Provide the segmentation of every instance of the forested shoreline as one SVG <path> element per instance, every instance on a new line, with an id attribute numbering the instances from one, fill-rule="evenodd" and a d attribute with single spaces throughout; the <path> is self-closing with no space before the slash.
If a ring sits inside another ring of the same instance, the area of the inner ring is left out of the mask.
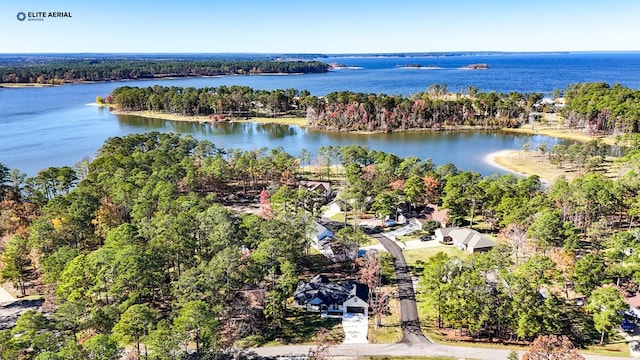
<path id="1" fill-rule="evenodd" d="M 619 134 L 638 133 L 640 129 L 640 90 L 632 89 L 618 84 L 612 85 L 601 83 L 594 83 L 572 84 L 565 90 L 566 106 L 562 111 L 566 119 L 566 126 L 570 128 L 579 128 L 584 129 L 593 134 Z"/>
<path id="2" fill-rule="evenodd" d="M 444 85 L 433 85 L 429 91 L 406 97 L 383 94 L 368 94 L 343 91 L 330 93 L 324 96 L 315 96 L 304 90 L 291 89 L 257 90 L 244 86 L 222 86 L 215 88 L 189 88 L 154 86 L 145 88 L 133 87 L 119 87 L 101 101 L 113 104 L 120 111 L 152 111 L 191 116 L 207 116 L 220 114 L 231 117 L 296 115 L 307 117 L 309 128 L 334 131 L 359 131 L 382 132 L 421 129 L 437 130 L 470 127 L 489 129 L 518 126 L 526 120 L 533 104 L 542 98 L 541 94 L 518 94 L 480 93 L 472 89 L 472 95 L 448 94 Z"/>
<path id="3" fill-rule="evenodd" d="M 424 92 L 408 96 L 398 96 L 386 94 L 358 93 L 347 91 L 333 92 L 323 96 L 316 96 L 305 90 L 291 89 L 279 90 L 257 90 L 244 86 L 189 88 L 155 86 L 143 88 L 135 87 L 119 87 L 103 100 L 114 105 L 124 111 L 141 111 L 145 110 L 190 116 L 207 116 L 219 114 L 231 117 L 296 115 L 306 116 L 308 128 L 333 131 L 383 132 L 417 130 L 453 130 L 467 127 L 481 129 L 515 128 L 531 121 L 531 115 L 546 112 L 560 112 L 567 119 L 561 126 L 595 135 L 635 133 L 639 131 L 640 117 L 640 91 L 618 85 L 610 86 L 604 83 L 571 84 L 566 90 L 565 106 L 556 106 L 544 101 L 541 93 L 511 93 L 481 92 L 470 86 L 466 92 L 456 94 L 448 93 L 445 85 L 433 84 Z"/>
<path id="4" fill-rule="evenodd" d="M 329 65 L 318 61 L 280 61 L 258 60 L 144 60 L 119 59 L 67 59 L 21 66 L 12 65 L 8 66 L 0 66 L 0 82 L 11 84 L 51 84 L 58 85 L 68 83 L 109 81 L 139 79 L 234 75 L 253 75 L 279 73 L 289 74 L 304 73 L 321 73 L 329 71 Z"/>

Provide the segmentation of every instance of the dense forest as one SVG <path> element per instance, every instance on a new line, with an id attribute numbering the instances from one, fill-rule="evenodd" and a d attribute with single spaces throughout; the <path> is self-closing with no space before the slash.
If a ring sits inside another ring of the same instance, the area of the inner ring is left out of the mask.
<path id="1" fill-rule="evenodd" d="M 121 87 L 114 90 L 106 99 L 122 110 L 148 110 L 187 115 L 201 115 L 224 114 L 230 116 L 249 116 L 262 115 L 273 116 L 292 114 L 307 116 L 308 127 L 326 130 L 355 131 L 387 131 L 417 129 L 446 129 L 473 126 L 485 128 L 515 127 L 527 120 L 532 105 L 542 98 L 542 94 L 517 94 L 480 93 L 472 89 L 471 95 L 447 95 L 445 85 L 433 85 L 428 91 L 408 97 L 377 94 L 352 93 L 347 91 L 333 92 L 321 97 L 311 95 L 308 91 L 292 89 L 267 91 L 238 86 L 211 88 L 185 88 L 156 86 L 147 88 Z"/>
<path id="2" fill-rule="evenodd" d="M 329 71 L 329 65 L 316 61 L 284 61 L 250 60 L 227 61 L 223 60 L 154 60 L 108 59 L 67 59 L 22 66 L 0 66 L 0 82 L 8 83 L 61 84 L 88 81 L 104 81 L 174 77 L 237 75 L 279 73 L 320 73 Z"/>
<path id="3" fill-rule="evenodd" d="M 156 132 L 107 139 L 93 161 L 84 161 L 72 167 L 50 168 L 31 178 L 0 165 L 0 232 L 7 241 L 2 254 L 2 275 L 24 294 L 43 292 L 51 310 L 47 316 L 33 310 L 22 315 L 14 327 L 0 332 L 0 357 L 4 359 L 119 359 L 124 345 L 133 345 L 133 356 L 147 354 L 150 359 L 176 359 L 192 343 L 199 357 L 213 356 L 246 338 L 273 340 L 302 325 L 290 323 L 293 309 L 286 304 L 301 274 L 318 271 L 309 255 L 309 234 L 322 204 L 321 195 L 298 185 L 303 167 L 311 163 L 311 154 L 304 149 L 296 158 L 279 148 L 244 150 L 218 148 L 209 141 Z M 640 191 L 638 162 L 626 164 L 630 173 L 612 180 L 599 173 L 588 173 L 570 182 L 561 178 L 545 189 L 537 177 L 521 178 L 511 175 L 483 177 L 448 164 L 437 167 L 428 159 L 404 158 L 359 146 L 328 146 L 320 149 L 315 161 L 322 177 L 332 175 L 341 189 L 337 199 L 352 210 L 392 217 L 400 207 L 410 216 L 431 202 L 446 208 L 453 225 L 471 226 L 494 235 L 500 244 L 491 252 L 458 258 L 440 254 L 423 260 L 420 272 L 424 303 L 429 305 L 438 326 L 464 331 L 472 336 L 528 341 L 545 334 L 567 334 L 577 345 L 605 340 L 621 321 L 622 295 L 636 293 L 640 279 L 639 241 Z M 247 295 L 254 290 L 264 292 L 264 312 L 256 313 Z M 349 228 L 338 241 L 360 243 L 363 232 Z M 262 215 L 248 214 L 233 204 L 260 203 Z"/>
<path id="4" fill-rule="evenodd" d="M 215 88 L 188 88 L 156 86 L 143 88 L 135 87 L 120 87 L 113 90 L 111 94 L 104 98 L 105 103 L 114 103 L 119 110 L 130 111 L 148 110 L 183 115 L 199 115 L 204 116 L 218 114 L 240 117 L 249 116 L 274 116 L 294 113 L 304 116 L 308 102 L 317 98 L 310 96 L 309 91 L 292 89 L 280 90 L 255 90 L 249 87 L 233 85 L 235 86 L 222 86 Z"/>
<path id="5" fill-rule="evenodd" d="M 434 84 L 427 91 L 406 97 L 380 94 L 351 93 L 347 91 L 331 93 L 322 98 L 311 101 L 307 112 L 308 126 L 312 128 L 339 131 L 387 131 L 421 129 L 454 129 L 468 126 L 492 129 L 507 127 L 517 127 L 526 122 L 533 105 L 543 98 L 541 93 L 523 94 L 517 93 L 503 94 L 494 92 L 482 93 L 471 87 L 469 94 L 447 94 L 446 85 Z"/>
<path id="6" fill-rule="evenodd" d="M 565 91 L 566 103 L 560 107 L 550 107 L 542 103 L 542 94 L 536 93 L 521 94 L 515 93 L 503 94 L 494 92 L 482 93 L 471 87 L 463 94 L 447 94 L 446 85 L 433 84 L 424 92 L 408 96 L 356 93 L 347 91 L 333 92 L 323 96 L 315 96 L 304 90 L 291 89 L 267 91 L 238 86 L 211 88 L 186 88 L 154 86 L 149 88 L 123 87 L 115 89 L 107 99 L 123 110 L 148 110 L 187 115 L 203 115 L 224 114 L 230 116 L 277 116 L 291 114 L 307 117 L 309 128 L 337 131 L 368 131 L 381 132 L 422 129 L 458 129 L 466 126 L 489 129 L 520 126 L 530 121 L 530 114 L 545 111 L 561 111 L 566 120 L 564 126 L 595 134 L 627 134 L 640 132 L 640 91 L 627 88 L 618 84 L 611 86 L 604 83 L 571 84 Z"/>
<path id="7" fill-rule="evenodd" d="M 566 119 L 566 126 L 573 128 L 587 129 L 591 134 L 607 134 L 638 133 L 640 129 L 640 90 L 634 90 L 619 84 L 612 86 L 605 83 L 585 83 L 570 85 L 565 92 L 566 106 L 563 112 Z"/>

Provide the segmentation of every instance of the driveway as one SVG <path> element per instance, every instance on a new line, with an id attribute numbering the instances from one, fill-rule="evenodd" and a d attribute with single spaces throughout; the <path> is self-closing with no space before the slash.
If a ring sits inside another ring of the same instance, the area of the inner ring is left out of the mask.
<path id="1" fill-rule="evenodd" d="M 398 238 L 405 235 L 409 234 L 421 229 L 418 225 L 411 223 L 408 224 L 391 231 L 384 232 L 383 235 L 384 235 L 388 238 L 395 241 Z"/>
<path id="2" fill-rule="evenodd" d="M 431 340 L 425 337 L 421 330 L 414 290 L 413 282 L 410 276 L 402 250 L 398 245 L 396 241 L 392 241 L 383 234 L 376 234 L 372 236 L 377 239 L 394 258 L 394 264 L 398 285 L 398 293 L 400 301 L 400 306 L 401 326 L 403 333 L 403 337 L 401 342 L 409 344 L 432 344 Z"/>
<path id="3" fill-rule="evenodd" d="M 344 344 L 368 344 L 368 317 L 362 314 L 345 313 L 342 318 L 342 324 L 345 334 Z"/>

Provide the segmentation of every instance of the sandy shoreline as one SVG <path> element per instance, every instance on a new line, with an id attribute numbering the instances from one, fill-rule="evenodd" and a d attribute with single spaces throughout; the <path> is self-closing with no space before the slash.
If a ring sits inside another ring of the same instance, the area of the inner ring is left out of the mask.
<path id="1" fill-rule="evenodd" d="M 503 164 L 513 158 L 517 157 L 519 154 L 519 150 L 501 150 L 494 152 L 485 155 L 484 160 L 485 163 L 502 170 L 520 176 L 528 177 L 532 175 L 540 175 L 534 174 L 524 173 L 513 169 Z M 548 179 L 540 177 L 541 182 L 547 184 L 553 183 Z M 501 165 L 498 159 L 504 160 Z"/>
<path id="2" fill-rule="evenodd" d="M 514 170 L 500 164 L 495 160 L 498 158 L 506 158 L 513 157 L 514 153 L 517 153 L 517 150 L 502 150 L 490 153 L 485 155 L 484 160 L 485 163 L 490 165 L 501 170 L 513 173 L 517 175 L 528 176 L 528 175 Z"/>
<path id="3" fill-rule="evenodd" d="M 34 88 L 53 87 L 58 86 L 60 85 L 50 84 L 26 83 L 0 83 L 0 88 L 14 89 L 29 88 Z"/>
<path id="4" fill-rule="evenodd" d="M 112 108 L 111 113 L 115 115 L 127 115 L 143 117 L 153 119 L 157 119 L 170 121 L 189 122 L 196 122 L 202 124 L 212 124 L 217 123 L 208 116 L 187 116 L 175 114 L 171 114 L 160 112 L 156 112 L 147 110 L 143 111 L 124 111 L 116 110 Z M 301 117 L 259 117 L 239 118 L 229 117 L 222 121 L 217 121 L 220 123 L 226 123 L 230 122 L 237 123 L 269 123 L 285 125 L 294 125 L 304 127 L 306 126 L 306 119 Z M 108 107 L 108 105 L 103 105 L 95 103 L 90 103 L 89 106 L 103 106 Z"/>

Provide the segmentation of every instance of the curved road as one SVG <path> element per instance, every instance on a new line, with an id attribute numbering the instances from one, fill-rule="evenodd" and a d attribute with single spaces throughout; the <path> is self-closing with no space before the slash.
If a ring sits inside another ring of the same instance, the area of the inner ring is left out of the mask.
<path id="1" fill-rule="evenodd" d="M 412 282 L 402 250 L 395 242 L 380 234 L 375 234 L 374 236 L 393 257 L 398 281 L 398 290 L 400 299 L 401 315 L 401 327 L 403 331 L 403 338 L 399 343 L 389 344 L 364 344 L 336 345 L 330 347 L 331 356 L 341 356 L 356 357 L 369 355 L 388 356 L 443 356 L 457 358 L 468 358 L 488 360 L 506 359 L 511 351 L 503 349 L 446 345 L 436 344 L 424 336 L 421 330 Z M 289 356 L 306 358 L 310 351 L 316 346 L 304 345 L 288 345 L 245 349 L 243 353 L 244 358 L 251 359 L 277 358 Z M 582 354 L 586 360 L 618 360 L 620 357 L 612 357 Z M 520 358 L 524 351 L 519 351 Z"/>
<path id="2" fill-rule="evenodd" d="M 372 236 L 377 239 L 381 244 L 394 258 L 394 263 L 398 284 L 398 293 L 400 301 L 401 328 L 403 332 L 403 337 L 400 342 L 411 345 L 416 344 L 432 344 L 433 342 L 424 336 L 421 330 L 413 284 L 402 250 L 396 243 L 382 234 L 376 234 Z"/>

